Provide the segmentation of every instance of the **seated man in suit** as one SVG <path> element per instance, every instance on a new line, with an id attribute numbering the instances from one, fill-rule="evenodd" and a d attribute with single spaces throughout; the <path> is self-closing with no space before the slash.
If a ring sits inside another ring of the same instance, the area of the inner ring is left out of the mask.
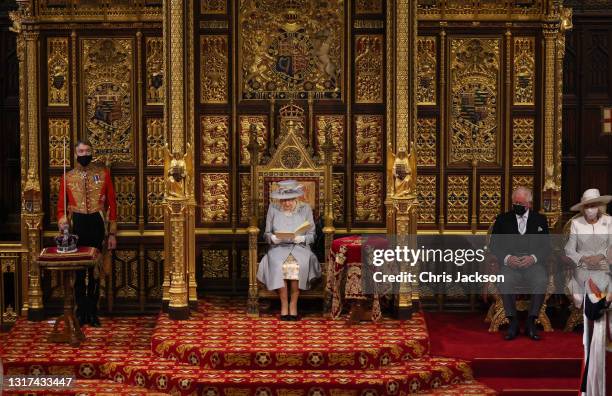
<path id="1" fill-rule="evenodd" d="M 519 329 L 515 301 L 516 286 L 527 286 L 531 292 L 526 333 L 532 340 L 540 340 L 535 322 L 544 301 L 547 282 L 547 273 L 545 263 L 550 250 L 549 238 L 534 235 L 543 235 L 549 233 L 546 217 L 536 212 L 532 208 L 533 195 L 531 190 L 525 187 L 519 187 L 512 193 L 512 210 L 497 217 L 493 227 L 490 250 L 497 258 L 505 281 L 498 284 L 498 288 L 501 293 L 506 316 L 511 324 L 504 339 L 511 340 L 518 336 Z"/>

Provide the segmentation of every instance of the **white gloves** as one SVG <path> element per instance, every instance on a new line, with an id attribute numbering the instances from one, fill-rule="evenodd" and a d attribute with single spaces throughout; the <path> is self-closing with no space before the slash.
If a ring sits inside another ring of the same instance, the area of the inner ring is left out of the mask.
<path id="1" fill-rule="evenodd" d="M 294 237 L 294 243 L 298 244 L 306 242 L 305 241 L 305 236 L 303 235 L 299 235 Z"/>
<path id="2" fill-rule="evenodd" d="M 272 234 L 271 236 L 271 240 L 273 244 L 279 244 L 283 241 L 277 237 L 275 236 L 277 235 Z"/>

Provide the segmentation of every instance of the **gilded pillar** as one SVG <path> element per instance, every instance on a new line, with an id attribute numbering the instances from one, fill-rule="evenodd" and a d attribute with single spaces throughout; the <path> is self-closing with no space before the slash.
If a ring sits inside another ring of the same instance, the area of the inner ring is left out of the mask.
<path id="1" fill-rule="evenodd" d="M 393 85 L 394 93 L 390 90 L 387 94 L 394 98 L 394 144 L 389 145 L 387 159 L 387 201 L 391 203 L 387 207 L 395 213 L 387 218 L 395 218 L 395 224 L 386 228 L 396 235 L 398 245 L 416 246 L 416 209 L 418 202 L 416 194 L 416 154 L 413 129 L 416 124 L 416 65 L 415 59 L 417 3 L 413 1 L 402 0 L 395 2 L 389 1 L 386 5 L 395 11 L 388 14 L 388 22 L 392 23 L 394 34 L 393 48 L 388 48 L 387 51 L 394 51 L 395 58 Z M 395 305 L 398 318 L 409 318 L 414 309 L 414 303 L 418 303 L 418 290 L 416 285 L 403 282 L 400 286 Z M 401 268 L 401 271 L 414 271 L 414 267 Z"/>
<path id="2" fill-rule="evenodd" d="M 165 151 L 166 155 L 165 162 L 165 236 L 164 240 L 165 264 L 163 291 L 164 303 L 168 301 L 168 310 L 170 318 L 180 320 L 189 318 L 189 302 L 197 303 L 195 280 L 194 214 L 195 210 L 194 185 L 193 123 L 190 119 L 193 115 L 192 94 L 193 70 L 188 58 L 193 42 L 192 23 L 193 1 L 165 0 L 163 6 L 164 74 L 166 85 L 166 97 L 164 105 L 165 131 L 166 140 L 169 144 Z"/>
<path id="3" fill-rule="evenodd" d="M 248 234 L 249 244 L 249 283 L 247 309 L 247 314 L 254 316 L 258 316 L 258 290 L 256 274 L 258 260 L 257 251 L 257 244 L 259 232 L 258 223 L 258 198 L 257 183 L 251 182 L 250 187 L 249 220 Z M 257 129 L 255 125 L 251 124 L 249 131 L 249 143 L 248 148 L 250 156 L 250 180 L 255 181 L 257 176 L 257 168 L 259 160 L 259 148 L 257 140 Z"/>
<path id="4" fill-rule="evenodd" d="M 547 22 L 543 31 L 544 37 L 544 164 L 544 178 L 542 200 L 542 206 L 550 227 L 554 227 L 562 215 L 561 200 L 562 122 L 563 58 L 565 54 L 565 32 L 572 27 L 572 14 L 571 9 L 552 7 Z"/>
<path id="5" fill-rule="evenodd" d="M 42 207 L 40 181 L 39 150 L 39 108 L 38 65 L 39 35 L 38 31 L 34 30 L 30 20 L 32 16 L 29 1 L 18 1 L 19 10 L 9 13 L 13 23 L 11 30 L 17 33 L 17 52 L 19 64 L 20 132 L 22 168 L 22 202 L 21 206 L 22 230 L 22 242 L 27 251 L 23 261 L 25 269 L 22 273 L 27 274 L 27 282 L 24 282 L 24 296 L 23 306 L 29 320 L 42 320 L 44 316 L 39 267 L 36 262 L 41 246 L 43 212 Z"/>

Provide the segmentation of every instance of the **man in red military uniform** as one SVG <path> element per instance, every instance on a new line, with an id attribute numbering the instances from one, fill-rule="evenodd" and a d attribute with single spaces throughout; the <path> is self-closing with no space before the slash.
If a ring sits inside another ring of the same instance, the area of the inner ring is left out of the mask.
<path id="1" fill-rule="evenodd" d="M 87 246 L 96 247 L 102 252 L 106 235 L 106 221 L 108 217 L 108 233 L 107 246 L 110 251 L 116 248 L 116 218 L 117 214 L 115 194 L 109 169 L 100 164 L 92 163 L 92 148 L 90 143 L 86 141 L 79 141 L 75 146 L 76 163 L 75 168 L 65 174 L 65 179 L 61 179 L 57 211 L 57 218 L 60 231 L 72 224 L 73 233 L 78 236 L 78 246 Z M 95 327 L 99 327 L 100 323 L 97 314 L 97 304 L 100 293 L 100 283 L 99 276 L 93 268 L 88 268 L 87 275 L 85 270 L 78 272 L 75 281 L 75 297 L 77 305 L 77 318 L 81 324 L 88 323 Z M 65 185 L 66 196 L 63 195 Z"/>

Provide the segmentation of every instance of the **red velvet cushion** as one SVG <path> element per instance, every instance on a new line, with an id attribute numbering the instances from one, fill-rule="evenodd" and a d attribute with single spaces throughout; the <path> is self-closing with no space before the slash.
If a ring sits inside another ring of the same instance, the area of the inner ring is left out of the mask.
<path id="1" fill-rule="evenodd" d="M 349 263 L 361 262 L 362 245 L 370 246 L 374 248 L 383 249 L 389 248 L 387 239 L 379 237 L 363 237 L 354 235 L 335 239 L 332 243 L 331 251 L 338 254 L 340 246 L 347 246 L 347 252 L 345 253 L 347 258 L 346 262 Z"/>
<path id="2" fill-rule="evenodd" d="M 89 260 L 96 260 L 100 253 L 97 248 L 91 247 L 82 246 L 77 248 L 77 251 L 72 253 L 57 253 L 57 247 L 48 247 L 43 249 L 38 258 L 39 261 L 63 261 L 68 260 L 72 261 Z"/>

